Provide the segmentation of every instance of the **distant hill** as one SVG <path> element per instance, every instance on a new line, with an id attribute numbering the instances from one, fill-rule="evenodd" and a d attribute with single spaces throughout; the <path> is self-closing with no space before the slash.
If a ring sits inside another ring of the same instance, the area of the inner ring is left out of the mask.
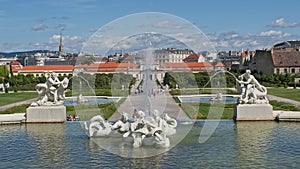
<path id="1" fill-rule="evenodd" d="M 43 50 L 34 50 L 30 51 L 16 52 L 11 52 L 7 53 L 3 52 L 0 52 L 0 57 L 15 57 L 16 55 L 19 56 L 27 54 L 27 55 L 31 55 L 35 53 L 50 53 L 48 52 L 53 53 L 57 53 L 57 51 Z"/>

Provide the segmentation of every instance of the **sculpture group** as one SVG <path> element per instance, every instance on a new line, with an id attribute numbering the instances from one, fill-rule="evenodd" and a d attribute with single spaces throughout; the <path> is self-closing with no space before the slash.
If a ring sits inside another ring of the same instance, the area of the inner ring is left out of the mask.
<path id="1" fill-rule="evenodd" d="M 130 142 L 134 148 L 139 147 L 143 145 L 154 145 L 162 147 L 170 147 L 170 141 L 169 136 L 175 134 L 176 132 L 177 121 L 166 114 L 161 118 L 159 110 L 154 110 L 153 117 L 147 118 L 145 117 L 145 113 L 142 111 L 138 111 L 135 116 L 133 120 L 129 120 L 128 113 L 122 113 L 122 118 L 114 123 L 112 124 L 104 120 L 102 116 L 98 115 L 91 118 L 89 125 L 86 121 L 84 124 L 85 128 L 89 137 L 106 137 L 114 135 L 120 135 L 126 142 Z"/>
<path id="2" fill-rule="evenodd" d="M 65 90 L 68 86 L 69 80 L 66 78 L 64 78 L 61 82 L 58 78 L 56 73 L 52 72 L 50 76 L 45 83 L 41 83 L 36 85 L 36 90 L 39 96 L 37 102 L 32 104 L 32 106 L 52 105 L 58 105 L 62 104 L 62 100 L 66 99 L 65 98 Z"/>
<path id="3" fill-rule="evenodd" d="M 269 102 L 267 96 L 267 89 L 257 81 L 253 75 L 251 75 L 251 71 L 250 70 L 246 70 L 246 72 L 238 77 L 237 82 L 240 84 L 239 89 L 241 96 L 239 100 L 239 103 L 242 104 L 268 104 Z"/>

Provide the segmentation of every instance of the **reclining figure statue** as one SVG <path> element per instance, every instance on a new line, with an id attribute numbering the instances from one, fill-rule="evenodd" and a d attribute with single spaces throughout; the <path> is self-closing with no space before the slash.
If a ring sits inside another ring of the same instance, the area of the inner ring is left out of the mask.
<path id="1" fill-rule="evenodd" d="M 123 139 L 128 142 L 132 142 L 133 147 L 136 148 L 142 146 L 143 144 L 147 145 L 151 145 L 155 144 L 156 146 L 165 147 L 170 147 L 170 141 L 168 136 L 175 134 L 176 132 L 177 121 L 166 114 L 162 118 L 158 110 L 154 110 L 153 117 L 145 119 L 145 113 L 142 111 L 138 111 L 137 115 L 133 121 L 130 121 L 127 113 L 122 113 L 122 118 L 113 124 L 108 123 L 110 122 L 105 121 L 103 117 L 99 115 L 95 116 L 91 118 L 90 122 L 84 122 L 84 128 L 87 133 L 89 137 L 100 137 L 113 135 L 117 133 L 122 135 Z"/>

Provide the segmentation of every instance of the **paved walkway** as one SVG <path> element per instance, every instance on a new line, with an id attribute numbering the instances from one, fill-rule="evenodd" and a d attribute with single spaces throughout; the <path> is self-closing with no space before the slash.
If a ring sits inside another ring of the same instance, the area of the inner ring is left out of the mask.
<path id="1" fill-rule="evenodd" d="M 133 94 L 132 94 L 127 97 L 125 101 L 118 109 L 109 119 L 109 120 L 113 121 L 117 120 L 121 118 L 121 114 L 120 113 L 124 112 L 128 113 L 129 117 L 132 117 L 132 115 L 135 109 L 138 110 L 143 110 L 148 116 L 152 114 L 155 109 L 162 113 L 166 113 L 171 117 L 175 118 L 178 120 L 188 120 L 190 119 L 177 103 L 174 100 L 167 90 L 163 93 L 157 92 L 159 94 L 154 95 L 150 95 L 149 92 L 146 91 L 137 95 Z M 157 85 L 152 83 L 153 89 L 158 89 Z"/>
<path id="2" fill-rule="evenodd" d="M 293 100 L 285 98 L 279 97 L 278 96 L 270 95 L 268 93 L 267 97 L 268 95 L 269 100 L 275 100 L 275 101 L 287 103 L 292 104 L 298 107 L 300 107 L 300 102 L 298 101 Z"/>
<path id="3" fill-rule="evenodd" d="M 35 100 L 36 102 L 36 98 L 32 99 L 31 99 L 23 101 L 10 104 L 2 106 L 0 106 L 0 111 L 4 111 L 11 108 L 22 105 L 26 104 L 30 104 L 34 102 Z"/>

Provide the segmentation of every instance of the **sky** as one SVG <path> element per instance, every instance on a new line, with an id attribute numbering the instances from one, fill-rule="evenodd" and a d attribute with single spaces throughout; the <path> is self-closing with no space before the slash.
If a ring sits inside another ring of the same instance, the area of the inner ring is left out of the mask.
<path id="1" fill-rule="evenodd" d="M 277 0 L 199 0 L 119 0 L 8 0 L 0 0 L 0 52 L 9 52 L 35 50 L 41 49 L 58 51 L 60 33 L 62 33 L 64 46 L 66 52 L 75 53 L 80 52 L 88 40 L 94 35 L 96 31 L 123 17 L 139 13 L 150 12 L 164 13 L 179 17 L 197 27 L 208 39 L 217 51 L 240 50 L 253 50 L 257 49 L 270 48 L 277 43 L 288 40 L 300 40 L 300 22 L 299 11 L 300 1 L 294 0 L 281 1 Z M 118 25 L 122 30 L 131 29 L 130 25 L 123 22 Z M 173 23 L 160 21 L 166 26 Z"/>

